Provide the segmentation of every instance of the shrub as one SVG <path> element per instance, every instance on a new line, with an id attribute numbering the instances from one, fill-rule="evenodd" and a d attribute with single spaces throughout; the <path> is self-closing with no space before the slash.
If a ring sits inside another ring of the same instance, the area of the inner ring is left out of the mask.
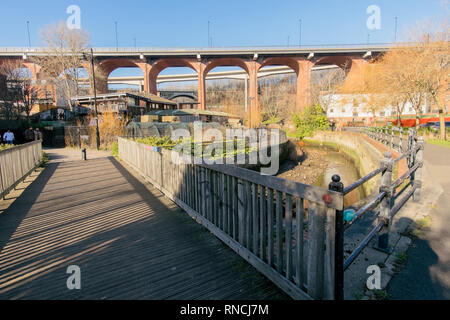
<path id="1" fill-rule="evenodd" d="M 115 141 L 111 144 L 111 152 L 113 156 L 118 157 L 118 143 L 119 142 Z"/>
<path id="2" fill-rule="evenodd" d="M 303 139 L 305 137 L 313 135 L 316 130 L 326 130 L 328 127 L 328 120 L 326 114 L 320 105 L 317 104 L 312 106 L 307 107 L 304 111 L 298 114 L 294 115 L 293 120 L 295 126 L 297 130 L 296 137 Z"/>

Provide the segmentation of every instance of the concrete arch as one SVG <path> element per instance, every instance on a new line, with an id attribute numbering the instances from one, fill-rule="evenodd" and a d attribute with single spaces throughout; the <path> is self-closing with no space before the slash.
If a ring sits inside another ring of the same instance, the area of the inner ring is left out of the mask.
<path id="1" fill-rule="evenodd" d="M 238 58 L 218 58 L 214 59 L 211 59 L 204 64 L 204 69 L 199 78 L 199 100 L 204 102 L 200 107 L 202 109 L 206 109 L 206 89 L 205 80 L 208 73 L 210 71 L 216 67 L 225 66 L 239 67 L 246 71 L 249 77 L 249 108 L 251 112 L 248 120 L 251 127 L 260 123 L 260 117 L 258 104 L 257 83 L 257 71 L 260 67 L 260 63 L 254 60 Z"/>
<path id="2" fill-rule="evenodd" d="M 111 72 L 119 68 L 128 67 L 136 67 L 141 69 L 145 75 L 146 71 L 145 66 L 146 62 L 141 60 L 136 59 L 118 58 L 112 58 L 110 59 L 104 60 L 99 63 L 97 67 L 101 69 L 105 76 L 109 76 Z"/>
<path id="3" fill-rule="evenodd" d="M 298 59 L 289 57 L 271 57 L 264 60 L 263 61 L 258 69 L 258 70 L 264 67 L 274 65 L 281 65 L 290 67 L 298 76 L 299 70 L 300 72 L 299 67 Z"/>
<path id="4" fill-rule="evenodd" d="M 169 97 L 169 98 L 167 99 L 172 100 L 179 97 L 185 97 L 195 100 L 199 99 L 196 96 L 188 94 L 184 94 L 180 93 L 181 94 L 176 94 Z"/>
<path id="5" fill-rule="evenodd" d="M 348 56 L 326 56 L 318 58 L 314 63 L 315 65 L 330 64 L 335 65 L 343 69 L 346 75 L 344 86 L 348 83 L 351 86 L 355 85 L 362 82 L 363 71 L 364 67 L 368 61 L 360 56 L 346 55 Z"/>
<path id="6" fill-rule="evenodd" d="M 353 59 L 351 57 L 347 56 L 325 56 L 319 58 L 314 61 L 314 65 L 335 65 L 341 68 L 347 73 L 351 68 L 353 63 Z"/>
<path id="7" fill-rule="evenodd" d="M 204 69 L 203 74 L 205 78 L 209 71 L 210 71 L 216 67 L 224 66 L 228 66 L 239 67 L 243 69 L 249 74 L 250 74 L 250 70 L 249 68 L 248 61 L 238 58 L 216 58 L 218 59 L 213 59 L 207 62 Z"/>
<path id="8" fill-rule="evenodd" d="M 157 94 L 157 80 L 156 82 L 158 76 L 164 69 L 172 67 L 185 67 L 190 68 L 198 74 L 200 74 L 201 67 L 201 63 L 194 59 L 184 58 L 165 58 L 157 60 L 151 64 L 151 68 L 148 71 L 145 76 L 146 80 L 145 90 L 153 94 Z"/>

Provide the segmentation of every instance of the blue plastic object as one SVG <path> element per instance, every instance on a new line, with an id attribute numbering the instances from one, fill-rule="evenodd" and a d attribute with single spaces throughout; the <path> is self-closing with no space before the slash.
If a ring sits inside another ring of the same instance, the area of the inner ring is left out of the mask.
<path id="1" fill-rule="evenodd" d="M 353 209 L 345 209 L 344 212 L 344 220 L 348 222 L 351 221 L 352 221 L 355 216 L 355 210 Z"/>

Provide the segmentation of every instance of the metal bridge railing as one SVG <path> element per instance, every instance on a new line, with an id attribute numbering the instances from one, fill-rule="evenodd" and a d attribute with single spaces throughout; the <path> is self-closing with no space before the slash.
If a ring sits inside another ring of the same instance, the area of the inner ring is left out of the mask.
<path id="1" fill-rule="evenodd" d="M 420 195 L 422 175 L 424 142 L 423 137 L 419 137 L 414 129 L 408 130 L 408 137 L 405 147 L 401 132 L 397 135 L 401 138 L 396 138 L 395 132 L 402 129 L 394 128 L 390 129 L 386 128 L 366 128 L 361 131 L 365 133 L 371 138 L 387 145 L 392 149 L 399 151 L 406 150 L 402 155 L 393 160 L 391 151 L 386 151 L 379 167 L 364 177 L 344 188 L 338 175 L 334 175 L 328 189 L 335 191 L 342 192 L 344 196 L 356 188 L 380 174 L 381 174 L 381 183 L 378 194 L 356 212 L 352 220 L 348 222 L 344 222 L 343 212 L 338 210 L 336 214 L 335 241 L 335 299 L 343 299 L 343 289 L 344 271 L 347 269 L 374 237 L 378 234 L 377 249 L 389 253 L 392 249 L 389 245 L 389 236 L 392 219 L 412 195 L 415 202 L 420 200 Z M 378 207 L 377 222 L 375 226 L 364 238 L 344 261 L 344 232 L 349 228 L 365 214 Z M 395 165 L 406 158 L 409 170 L 392 182 L 392 173 Z M 398 199 L 403 194 L 405 195 Z"/>

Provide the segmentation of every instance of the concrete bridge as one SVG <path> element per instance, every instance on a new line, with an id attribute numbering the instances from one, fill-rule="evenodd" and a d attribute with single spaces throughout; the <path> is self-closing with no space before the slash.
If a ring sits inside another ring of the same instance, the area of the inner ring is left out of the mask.
<path id="1" fill-rule="evenodd" d="M 296 102 L 297 108 L 301 108 L 309 103 L 310 91 L 310 79 L 312 67 L 320 65 L 335 65 L 344 69 L 350 78 L 357 76 L 361 68 L 369 59 L 374 58 L 391 48 L 391 44 L 381 45 L 324 46 L 312 47 L 278 47 L 194 48 L 167 49 L 147 48 L 94 48 L 94 55 L 97 61 L 95 68 L 96 74 L 101 76 L 97 84 L 99 92 L 107 92 L 108 77 L 115 69 L 123 67 L 139 67 L 144 75 L 144 91 L 157 94 L 157 76 L 165 69 L 171 67 L 187 67 L 192 69 L 197 73 L 199 109 L 206 109 L 206 98 L 205 81 L 208 73 L 216 67 L 227 66 L 240 67 L 247 73 L 249 80 L 249 90 L 250 106 L 252 117 L 258 118 L 258 73 L 261 68 L 268 66 L 287 66 L 297 74 L 297 95 Z M 41 67 L 30 60 L 33 56 L 48 55 L 48 49 L 42 48 L 0 48 L 0 63 L 9 60 L 18 60 L 23 62 L 23 66 L 29 68 L 35 79 L 42 77 Z M 90 66 L 88 61 L 80 67 L 90 70 Z"/>

